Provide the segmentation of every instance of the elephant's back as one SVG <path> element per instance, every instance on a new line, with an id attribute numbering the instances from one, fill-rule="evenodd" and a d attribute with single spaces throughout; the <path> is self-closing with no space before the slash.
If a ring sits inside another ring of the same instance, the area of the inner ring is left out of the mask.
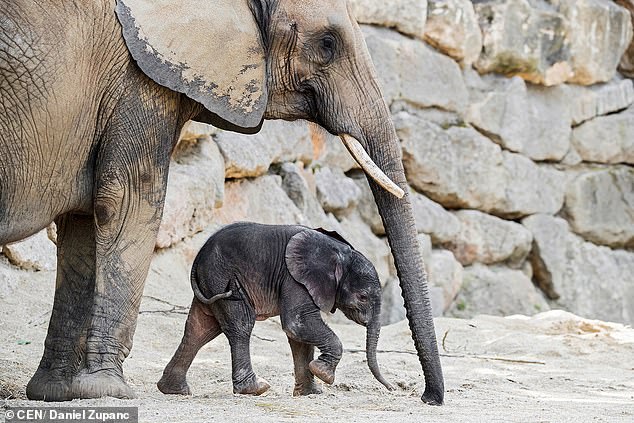
<path id="1" fill-rule="evenodd" d="M 269 225 L 250 222 L 238 222 L 226 226 L 211 236 L 201 249 L 195 259 L 192 269 L 192 278 L 205 278 L 208 273 L 208 269 L 212 269 L 226 277 L 263 278 L 270 280 L 276 280 L 280 278 L 279 272 L 284 271 L 285 251 L 289 239 L 298 232 L 306 228 L 298 225 Z"/>
<path id="2" fill-rule="evenodd" d="M 221 257 L 241 258 L 247 260 L 270 259 L 272 255 L 279 255 L 280 251 L 284 250 L 289 239 L 295 234 L 306 228 L 299 225 L 272 225 L 249 222 L 236 222 L 222 228 L 211 236 L 202 248 L 194 263 L 201 261 L 206 257 L 217 260 Z"/>

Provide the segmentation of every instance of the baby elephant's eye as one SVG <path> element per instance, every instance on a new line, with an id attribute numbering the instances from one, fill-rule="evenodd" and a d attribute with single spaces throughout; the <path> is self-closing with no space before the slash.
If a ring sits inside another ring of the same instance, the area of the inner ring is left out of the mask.
<path id="1" fill-rule="evenodd" d="M 357 295 L 359 302 L 367 302 L 368 300 L 368 296 L 365 294 L 361 293 Z"/>

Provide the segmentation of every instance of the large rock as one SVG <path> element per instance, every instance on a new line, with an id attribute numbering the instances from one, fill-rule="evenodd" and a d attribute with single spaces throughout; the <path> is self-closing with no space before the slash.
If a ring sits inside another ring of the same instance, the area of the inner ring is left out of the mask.
<path id="1" fill-rule="evenodd" d="M 446 250 L 433 250 L 431 258 L 427 267 L 429 270 L 429 280 L 431 288 L 438 287 L 442 295 L 441 309 L 443 313 L 449 309 L 459 291 L 463 283 L 463 266 L 459 263 L 451 252 Z"/>
<path id="2" fill-rule="evenodd" d="M 301 160 L 309 163 L 313 157 L 313 147 L 310 133 L 306 122 L 266 121 L 259 133 L 252 135 L 247 135 L 223 131 L 217 134 L 216 139 L 225 162 L 225 178 L 235 178 L 256 177 L 266 173 L 271 164 L 279 162 Z"/>
<path id="3" fill-rule="evenodd" d="M 275 158 L 276 152 L 276 146 L 266 140 L 262 134 L 246 135 L 230 132 L 223 131 L 215 137 L 225 162 L 225 178 L 237 178 L 256 177 L 265 174 Z"/>
<path id="4" fill-rule="evenodd" d="M 541 212 L 555 214 L 563 204 L 564 177 L 562 172 L 545 167 L 540 167 L 524 156 L 504 151 L 497 145 L 471 128 L 451 127 L 447 131 L 418 117 L 402 112 L 396 115 L 394 120 L 403 149 L 403 161 L 410 184 L 444 206 L 451 208 L 473 208 L 504 217 L 517 217 Z"/>
<path id="5" fill-rule="evenodd" d="M 317 125 L 311 123 L 309 126 L 309 131 L 313 148 L 313 152 L 315 159 L 311 166 L 316 168 L 323 167 L 337 168 L 345 172 L 360 167 L 348 151 L 339 137 L 333 136 Z"/>
<path id="6" fill-rule="evenodd" d="M 634 247 L 634 168 L 628 167 L 615 168 L 584 172 L 575 178 L 569 185 L 567 189 L 565 210 L 574 232 L 595 243 L 616 247 Z"/>
<path id="7" fill-rule="evenodd" d="M 287 195 L 303 215 L 302 221 L 306 224 L 312 227 L 316 227 L 327 226 L 329 220 L 321 206 L 317 198 L 314 174 L 309 170 L 305 170 L 301 162 L 295 163 L 283 163 L 280 169 L 280 175 L 282 178 L 282 187 Z"/>
<path id="8" fill-rule="evenodd" d="M 482 0 L 474 3 L 475 8 L 483 34 L 483 51 L 475 66 L 482 73 L 495 72 L 510 76 L 517 75 L 534 83 L 549 85 L 561 84 L 571 76 L 572 71 L 570 63 L 570 41 L 567 36 L 568 24 L 564 16 L 541 2 L 530 2 L 526 0 Z"/>
<path id="9" fill-rule="evenodd" d="M 376 70 L 378 81 L 387 104 L 391 105 L 394 101 L 399 99 L 402 91 L 400 74 L 402 70 L 400 64 L 400 46 L 404 39 L 390 30 L 362 25 L 362 29 L 365 39 L 366 44 Z"/>
<path id="10" fill-rule="evenodd" d="M 361 190 L 353 180 L 345 175 L 342 170 L 335 168 L 333 169 L 326 167 L 315 170 L 315 179 L 317 196 L 323 208 L 327 212 L 332 212 L 336 214 L 344 214 L 357 204 L 361 196 Z"/>
<path id="11" fill-rule="evenodd" d="M 422 38 L 424 33 L 427 14 L 427 0 L 348 0 L 356 19 L 359 23 L 379 25 L 390 28 L 395 28 L 402 33 L 415 37 Z"/>
<path id="12" fill-rule="evenodd" d="M 423 43 L 403 38 L 400 44 L 400 57 L 399 65 L 401 81 L 401 93 L 400 98 L 414 105 L 421 107 L 436 107 L 461 113 L 465 111 L 468 101 L 468 94 L 459 66 L 448 57 L 434 51 Z"/>
<path id="13" fill-rule="evenodd" d="M 382 325 L 389 325 L 404 320 L 406 317 L 406 311 L 403 298 L 401 294 L 401 290 L 398 278 L 390 278 L 386 283 L 382 291 L 381 322 Z M 434 313 L 434 318 L 441 314 Z"/>
<path id="14" fill-rule="evenodd" d="M 282 187 L 282 177 L 275 175 L 266 175 L 259 178 L 228 181 L 225 186 L 225 193 L 223 206 L 215 211 L 214 223 L 227 224 L 237 221 L 251 221 L 259 223 L 272 224 L 308 224 L 306 218 L 287 195 Z"/>
<path id="15" fill-rule="evenodd" d="M 598 84 L 588 87 L 576 85 L 568 85 L 572 109 L 572 121 L 573 125 L 578 125 L 590 119 L 625 109 L 634 103 L 634 87 L 631 79 L 616 78 L 609 82 L 602 84 Z"/>
<path id="16" fill-rule="evenodd" d="M 371 56 L 376 66 L 382 88 L 386 90 L 386 99 L 389 104 L 395 100 L 403 100 L 419 107 L 438 107 L 445 110 L 464 112 L 468 102 L 468 93 L 462 77 L 459 65 L 448 57 L 435 51 L 420 41 L 410 39 L 394 32 L 379 28 L 364 27 L 363 29 Z"/>
<path id="17" fill-rule="evenodd" d="M 424 39 L 445 54 L 468 66 L 477 60 L 482 49 L 482 35 L 472 2 L 468 0 L 428 0 L 427 17 Z"/>
<path id="18" fill-rule="evenodd" d="M 192 138 L 182 139 L 175 150 L 170 167 L 164 211 L 156 242 L 157 248 L 165 248 L 177 242 L 202 230 L 212 222 L 214 209 L 220 207 L 223 201 L 225 172 L 223 159 L 216 144 L 208 135 L 198 139 Z"/>
<path id="19" fill-rule="evenodd" d="M 496 266 L 489 267 L 481 264 L 476 264 L 464 268 L 463 285 L 454 302 L 449 312 L 454 317 L 469 318 L 479 314 L 499 315 L 503 316 L 517 314 L 532 315 L 542 311 L 549 310 L 548 304 L 540 292 L 523 272 L 502 267 Z"/>
<path id="20" fill-rule="evenodd" d="M 634 324 L 634 253 L 621 250 L 614 250 L 587 242 L 570 232 L 568 223 L 561 218 L 544 215 L 535 215 L 526 218 L 521 222 L 533 233 L 534 246 L 531 256 L 534 272 L 534 279 L 542 289 L 558 306 L 586 317 Z"/>
<path id="21" fill-rule="evenodd" d="M 434 243 L 441 243 L 453 238 L 460 231 L 460 222 L 449 212 L 440 205 L 426 196 L 411 190 L 410 195 L 418 232 L 429 234 Z"/>
<path id="22" fill-rule="evenodd" d="M 424 195 L 412 190 L 409 192 L 416 224 L 416 228 L 419 233 L 429 234 L 435 243 L 440 243 L 448 241 L 454 238 L 460 230 L 460 222 L 454 215 L 446 210 L 439 204 Z M 374 233 L 378 235 L 385 235 L 385 230 L 375 202 L 366 178 L 362 177 L 359 178 L 353 178 L 362 192 L 361 198 L 357 207 L 361 216 L 364 220 L 371 228 Z"/>
<path id="23" fill-rule="evenodd" d="M 619 66 L 619 71 L 630 78 L 634 77 L 634 40 L 633 40 L 622 57 Z M 616 3 L 625 8 L 630 12 L 633 26 L 634 24 L 634 0 L 614 0 Z"/>
<path id="24" fill-rule="evenodd" d="M 568 151 L 570 146 L 571 122 L 571 111 L 569 94 L 566 86 L 549 87 L 535 86 L 529 86 L 527 96 L 529 107 L 527 111 L 528 117 L 529 129 L 526 133 L 529 137 L 524 139 L 523 148 L 518 151 L 534 160 L 542 160 L 557 161 L 562 159 Z"/>
<path id="25" fill-rule="evenodd" d="M 260 134 L 270 143 L 276 146 L 276 151 L 272 162 L 276 163 L 300 161 L 306 164 L 310 163 L 314 158 L 314 149 L 312 141 L 312 133 L 308 122 L 300 120 L 291 122 L 282 120 L 266 120 L 263 125 Z"/>
<path id="26" fill-rule="evenodd" d="M 444 250 L 432 250 L 430 240 L 425 234 L 419 234 L 419 242 L 421 246 L 423 257 L 428 273 L 429 291 L 432 308 L 432 313 L 434 317 L 442 316 L 444 312 L 448 310 L 460 289 L 463 279 L 463 268 L 450 251 Z M 383 324 L 391 324 L 407 318 L 404 306 L 398 279 L 393 276 L 386 283 L 383 289 L 381 319 Z"/>
<path id="27" fill-rule="evenodd" d="M 477 262 L 485 264 L 492 264 L 502 262 L 507 262 L 512 265 L 519 266 L 526 258 L 531 249 L 532 243 L 531 233 L 518 223 L 508 221 L 474 210 L 462 210 L 455 213 L 461 223 L 461 230 L 453 240 L 443 245 L 450 249 L 461 264 L 466 266 Z"/>
<path id="28" fill-rule="evenodd" d="M 569 21 L 568 33 L 570 42 L 571 62 L 573 74 L 567 81 L 578 84 L 589 85 L 599 82 L 607 82 L 613 78 L 622 56 L 632 39 L 632 24 L 630 15 L 628 11 L 609 0 L 547 0 Z"/>
<path id="29" fill-rule="evenodd" d="M 56 255 L 57 251 L 55 244 L 49 238 L 45 229 L 21 241 L 2 246 L 2 251 L 12 264 L 26 270 L 45 271 L 51 271 L 56 269 L 57 257 Z"/>
<path id="30" fill-rule="evenodd" d="M 567 87 L 561 86 L 548 88 L 537 86 L 527 87 L 524 81 L 518 77 L 508 79 L 495 76 L 487 76 L 480 81 L 476 87 L 472 87 L 473 97 L 478 98 L 469 108 L 466 120 L 506 149 L 524 154 L 534 160 L 547 160 L 560 161 L 569 150 L 571 129 L 570 126 L 571 116 L 570 103 Z"/>
<path id="31" fill-rule="evenodd" d="M 572 144 L 579 155 L 584 161 L 604 163 L 621 163 L 634 164 L 634 107 L 621 113 L 598 117 L 588 121 L 577 127 L 572 131 Z"/>
<path id="32" fill-rule="evenodd" d="M 191 120 L 186 122 L 181 131 L 180 136 L 180 141 L 190 141 L 215 135 L 220 131 L 218 129 L 211 125 Z"/>

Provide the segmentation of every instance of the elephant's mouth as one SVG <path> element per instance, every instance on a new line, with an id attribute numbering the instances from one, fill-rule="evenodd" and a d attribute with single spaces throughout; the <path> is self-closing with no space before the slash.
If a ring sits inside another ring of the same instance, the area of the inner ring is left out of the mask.
<path id="1" fill-rule="evenodd" d="M 366 174 L 376 181 L 380 186 L 400 199 L 404 196 L 404 191 L 385 174 L 373 161 L 358 140 L 347 134 L 340 134 L 340 138 L 354 159 L 359 164 Z"/>
<path id="2" fill-rule="evenodd" d="M 359 310 L 353 309 L 341 309 L 345 316 L 356 323 L 365 327 L 367 326 L 369 320 L 366 315 L 365 317 Z"/>

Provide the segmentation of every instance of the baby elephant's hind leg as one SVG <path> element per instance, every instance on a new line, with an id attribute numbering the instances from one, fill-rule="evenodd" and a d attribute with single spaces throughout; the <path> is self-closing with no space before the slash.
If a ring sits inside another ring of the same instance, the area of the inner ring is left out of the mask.
<path id="1" fill-rule="evenodd" d="M 265 379 L 257 377 L 252 368 L 250 353 L 250 336 L 256 320 L 253 308 L 248 301 L 237 301 L 225 300 L 216 302 L 213 307 L 223 332 L 229 341 L 231 351 L 233 391 L 235 394 L 260 395 L 269 389 L 270 385 Z"/>
<path id="2" fill-rule="evenodd" d="M 194 298 L 187 320 L 183 337 L 179 346 L 173 357 L 166 367 L 160 380 L 157 384 L 158 389 L 165 394 L 171 394 L 192 395 L 186 380 L 186 374 L 193 360 L 200 348 L 220 334 L 221 330 L 219 323 L 214 316 L 209 313 L 208 306 L 204 305 Z"/>

